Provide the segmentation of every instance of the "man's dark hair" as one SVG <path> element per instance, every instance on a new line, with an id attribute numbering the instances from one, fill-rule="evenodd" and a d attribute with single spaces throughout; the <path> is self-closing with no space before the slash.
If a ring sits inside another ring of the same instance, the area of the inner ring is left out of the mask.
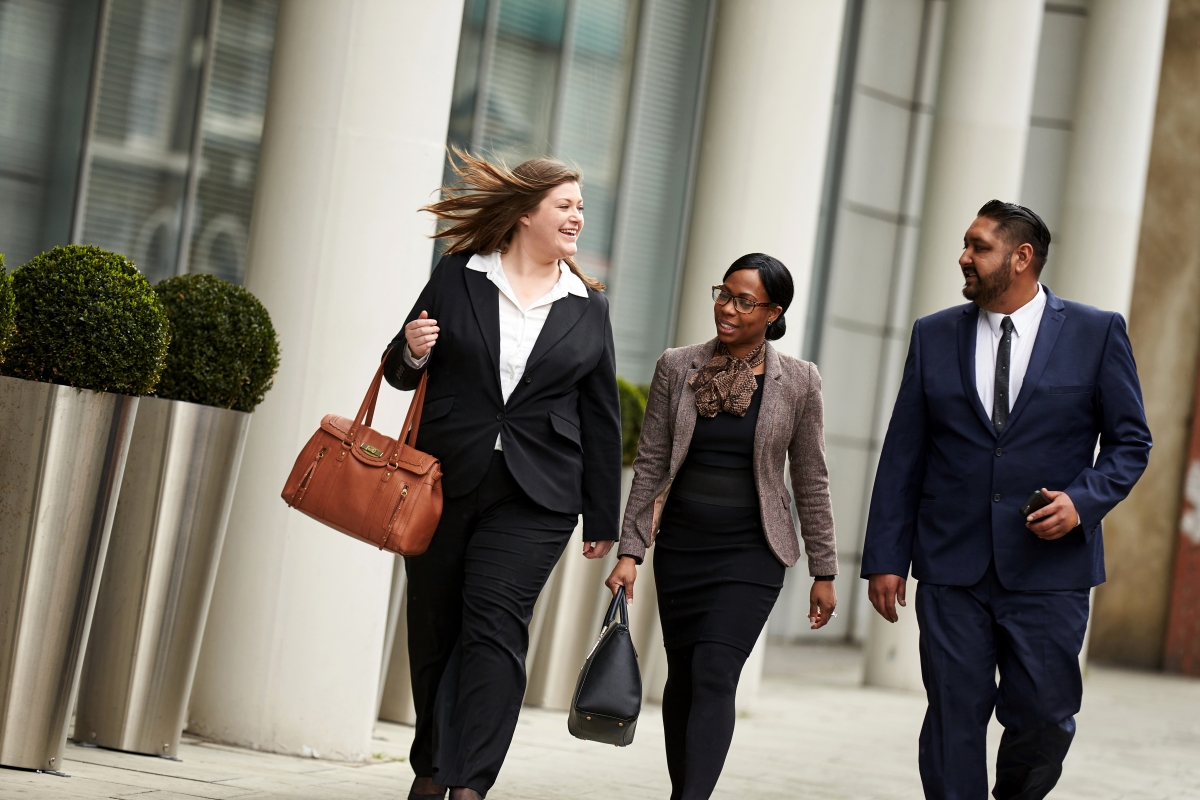
<path id="1" fill-rule="evenodd" d="M 1051 234 L 1041 217 L 1027 207 L 1016 204 L 993 199 L 979 209 L 977 216 L 988 218 L 997 223 L 996 232 L 1005 238 L 1014 248 L 1024 243 L 1030 244 L 1034 253 L 1032 264 L 1035 276 L 1039 276 L 1046 262 L 1051 241 Z"/>

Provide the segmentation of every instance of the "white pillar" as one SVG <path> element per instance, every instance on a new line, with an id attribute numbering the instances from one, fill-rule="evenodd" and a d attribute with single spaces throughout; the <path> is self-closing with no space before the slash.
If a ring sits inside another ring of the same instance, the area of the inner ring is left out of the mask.
<path id="1" fill-rule="evenodd" d="M 1021 188 L 1043 10 L 1043 0 L 949 0 L 947 15 L 913 297 L 912 314 L 916 318 L 964 301 L 961 295 L 962 277 L 957 265 L 964 233 L 983 204 L 992 198 L 1016 202 Z"/>
<path id="2" fill-rule="evenodd" d="M 720 282 L 725 269 L 738 257 L 750 252 L 764 252 L 781 260 L 792 271 L 796 292 L 787 316 L 787 333 L 778 345 L 782 351 L 799 357 L 806 315 L 844 15 L 844 0 L 721 0 L 717 20 L 676 339 L 679 346 L 705 341 L 715 336 L 709 287 Z"/>
<path id="3" fill-rule="evenodd" d="M 1060 241 L 1052 246 L 1050 259 L 1054 264 L 1054 290 L 1064 297 L 1128 315 L 1134 276 L 1168 4 L 1168 0 L 1093 0 L 1089 7 L 1064 202 Z"/>
<path id="4" fill-rule="evenodd" d="M 787 332 L 775 345 L 783 352 L 798 357 L 802 348 L 845 11 L 845 0 L 721 0 L 718 10 L 692 214 L 675 341 L 677 347 L 709 340 L 715 336 L 710 289 L 735 259 L 749 252 L 764 252 L 781 260 L 792 273 L 796 292 L 786 316 Z M 743 669 L 737 703 L 740 710 L 750 709 L 762 675 L 764 636 Z M 666 670 L 647 664 L 647 697 L 660 700 Z M 648 593 L 641 596 L 643 605 L 654 600 Z M 803 559 L 796 569 L 808 571 Z"/>
<path id="5" fill-rule="evenodd" d="M 863 681 L 865 685 L 920 692 L 923 688 L 919 650 L 919 628 L 917 624 L 915 610 L 916 581 L 910 580 L 907 586 L 906 607 L 897 606 L 898 620 L 895 624 L 887 622 L 872 609 L 865 648 Z"/>
<path id="6" fill-rule="evenodd" d="M 189 728 L 211 738 L 266 750 L 357 761 L 368 757 L 394 558 L 287 509 L 279 494 L 297 453 L 326 413 L 354 414 L 388 341 L 429 276 L 432 221 L 416 212 L 440 184 L 462 9 L 462 0 L 431 3 L 423 0 L 285 0 L 281 5 L 256 194 L 246 284 L 267 306 L 282 340 L 281 368 L 274 387 L 255 415 L 240 476 L 191 701 Z M 407 398 L 385 387 L 375 424 L 398 433 Z"/>
<path id="7" fill-rule="evenodd" d="M 980 207 L 991 198 L 1016 201 L 1021 187 L 1043 10 L 1042 0 L 950 0 L 948 6 L 912 303 L 913 318 L 964 302 L 961 295 L 962 277 L 957 265 L 964 233 Z M 917 581 L 909 579 L 907 587 L 908 608 L 899 609 L 900 621 L 890 625 L 873 612 L 866 643 L 864 682 L 871 685 L 919 690 L 921 686 L 915 605 Z"/>

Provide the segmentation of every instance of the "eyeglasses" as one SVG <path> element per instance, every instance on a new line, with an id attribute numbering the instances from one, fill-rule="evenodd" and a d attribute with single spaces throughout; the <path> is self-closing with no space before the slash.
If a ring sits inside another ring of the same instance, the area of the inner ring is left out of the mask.
<path id="1" fill-rule="evenodd" d="M 712 295 L 714 302 L 723 307 L 732 300 L 737 311 L 742 314 L 752 314 L 757 307 L 774 307 L 776 304 L 768 302 L 756 302 L 747 298 L 738 296 L 734 296 L 723 286 L 712 286 Z"/>

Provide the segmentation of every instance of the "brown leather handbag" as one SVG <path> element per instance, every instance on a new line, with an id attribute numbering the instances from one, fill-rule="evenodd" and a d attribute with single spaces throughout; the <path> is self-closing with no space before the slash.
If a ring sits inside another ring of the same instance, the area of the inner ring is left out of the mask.
<path id="1" fill-rule="evenodd" d="M 289 506 L 345 534 L 402 556 L 416 556 L 426 551 L 441 517 L 443 503 L 439 460 L 415 449 L 429 374 L 423 375 L 414 395 L 398 440 L 389 438 L 370 428 L 383 374 L 382 362 L 354 420 L 331 414 L 324 417 L 319 428 L 299 454 L 281 495 Z"/>

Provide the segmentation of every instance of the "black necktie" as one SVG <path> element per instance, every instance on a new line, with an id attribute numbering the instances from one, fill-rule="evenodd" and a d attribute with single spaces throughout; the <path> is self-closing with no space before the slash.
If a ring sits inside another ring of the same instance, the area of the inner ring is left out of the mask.
<path id="1" fill-rule="evenodd" d="M 1007 421 L 1009 414 L 1009 397 L 1010 381 L 1009 376 L 1012 333 L 1014 328 L 1011 318 L 1007 316 L 1000 322 L 1003 332 L 998 348 L 996 360 L 994 394 L 992 417 L 993 424 L 997 434 L 1001 433 Z"/>

